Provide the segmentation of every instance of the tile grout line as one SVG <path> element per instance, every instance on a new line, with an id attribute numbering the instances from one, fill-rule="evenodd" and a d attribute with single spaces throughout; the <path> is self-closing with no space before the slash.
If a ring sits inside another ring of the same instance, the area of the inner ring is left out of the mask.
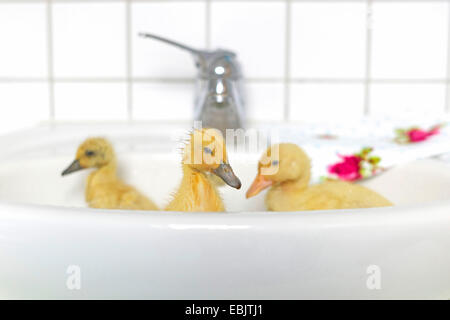
<path id="1" fill-rule="evenodd" d="M 283 117 L 284 121 L 289 121 L 290 115 L 290 76 L 291 60 L 290 62 L 291 55 L 290 51 L 291 47 L 291 0 L 286 0 L 286 8 L 285 15 L 286 13 L 285 36 L 285 64 L 284 69 L 285 67 L 284 78 L 284 91 L 283 95 L 284 103 L 284 112 Z"/>
<path id="2" fill-rule="evenodd" d="M 126 54 L 125 52 L 126 60 L 126 72 L 127 94 L 127 117 L 129 121 L 132 120 L 133 114 L 133 96 L 132 73 L 132 27 L 131 0 L 126 0 L 125 19 L 125 27 L 126 33 L 125 31 Z"/>
<path id="3" fill-rule="evenodd" d="M 366 5 L 366 46 L 365 59 L 366 57 L 365 66 L 365 72 L 364 95 L 364 107 L 363 114 L 366 116 L 370 114 L 370 104 L 371 82 L 371 74 L 372 52 L 372 32 L 373 4 L 372 0 L 367 0 Z"/>
<path id="4" fill-rule="evenodd" d="M 409 79 L 405 78 L 371 78 L 370 80 L 371 84 L 377 83 L 378 84 L 450 84 L 450 79 L 442 78 L 411 78 Z M 89 83 L 103 83 L 126 82 L 128 78 L 126 77 L 53 77 L 52 80 L 55 83 L 80 83 L 84 82 Z M 367 79 L 363 78 L 295 78 L 291 77 L 288 83 L 342 83 L 346 84 L 350 83 L 365 84 Z M 169 78 L 147 77 L 130 77 L 131 82 L 146 82 L 153 83 L 157 82 L 164 83 L 192 83 L 196 80 L 190 77 L 182 78 Z M 31 82 L 36 83 L 45 82 L 49 82 L 49 77 L 0 77 L 0 83 L 9 82 L 13 82 L 17 83 L 24 82 Z M 285 78 L 272 78 L 244 78 L 243 82 L 264 83 L 285 83 Z"/>
<path id="5" fill-rule="evenodd" d="M 55 120 L 55 95 L 54 90 L 55 92 L 54 71 L 53 48 L 53 20 L 52 9 L 53 7 L 52 0 L 47 0 L 46 2 L 47 8 L 46 6 L 47 22 L 47 49 L 48 77 L 47 81 L 48 87 L 49 109 L 49 121 L 51 122 Z"/>
<path id="6" fill-rule="evenodd" d="M 449 40 L 450 34 L 450 3 L 448 0 L 447 3 L 447 7 L 448 5 L 447 12 L 447 23 L 448 21 L 447 30 L 447 38 L 446 36 L 447 42 L 447 62 L 446 79 L 449 80 L 450 78 L 450 38 Z M 444 112 L 450 112 L 450 83 L 448 80 L 446 86 L 445 91 Z"/>

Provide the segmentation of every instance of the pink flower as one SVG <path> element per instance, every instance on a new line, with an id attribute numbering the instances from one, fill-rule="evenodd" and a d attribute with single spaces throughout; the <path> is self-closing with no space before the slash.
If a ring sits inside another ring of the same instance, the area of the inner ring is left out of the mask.
<path id="1" fill-rule="evenodd" d="M 409 140 L 412 142 L 418 142 L 426 140 L 429 137 L 433 135 L 435 135 L 439 133 L 439 126 L 437 126 L 427 131 L 419 129 L 413 129 L 409 131 L 408 132 Z"/>
<path id="2" fill-rule="evenodd" d="M 407 132 L 410 142 L 418 142 L 426 140 L 429 136 L 430 135 L 427 131 L 419 129 L 413 129 Z"/>
<path id="3" fill-rule="evenodd" d="M 359 179 L 362 177 L 360 173 L 360 163 L 362 160 L 361 158 L 355 155 L 348 156 L 344 156 L 338 155 L 344 161 L 333 164 L 328 167 L 328 171 L 330 174 L 337 175 L 339 179 L 347 181 L 354 181 Z"/>
<path id="4" fill-rule="evenodd" d="M 442 124 L 433 127 L 428 130 L 421 129 L 417 127 L 413 127 L 408 129 L 397 129 L 396 131 L 397 137 L 396 137 L 395 141 L 399 143 L 414 143 L 424 141 L 428 139 L 429 137 L 440 133 L 440 129 L 442 126 Z"/>

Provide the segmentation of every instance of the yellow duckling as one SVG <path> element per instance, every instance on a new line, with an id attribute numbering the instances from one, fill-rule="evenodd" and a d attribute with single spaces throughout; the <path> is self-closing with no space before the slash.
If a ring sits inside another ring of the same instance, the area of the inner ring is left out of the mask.
<path id="1" fill-rule="evenodd" d="M 119 180 L 116 174 L 116 157 L 112 145 L 106 140 L 102 138 L 89 138 L 82 143 L 79 147 L 76 154 L 76 158 L 69 167 L 62 172 L 63 176 L 82 169 L 89 168 L 98 168 L 88 176 L 85 195 L 86 201 L 90 207 L 94 208 L 117 209 L 142 210 L 159 210 L 157 206 L 150 200 L 135 189 Z"/>
<path id="2" fill-rule="evenodd" d="M 310 176 L 310 160 L 305 152 L 295 144 L 283 143 L 271 147 L 264 153 L 258 165 L 258 174 L 246 194 L 247 198 L 254 196 L 267 187 L 271 186 L 265 200 L 266 207 L 272 211 L 293 211 L 339 209 L 350 208 L 362 208 L 392 206 L 393 204 L 382 196 L 371 190 L 360 185 L 339 181 L 329 181 L 319 184 L 309 186 Z"/>
<path id="3" fill-rule="evenodd" d="M 212 181 L 208 173 L 213 174 L 221 178 L 225 183 L 234 188 L 238 189 L 241 187 L 241 183 L 234 173 L 228 161 L 226 151 L 225 143 L 221 132 L 215 129 L 200 129 L 192 131 L 189 141 L 183 150 L 182 165 L 183 176 L 181 183 L 172 200 L 165 209 L 169 211 L 197 211 L 206 212 L 225 211 L 223 202 L 217 189 L 217 181 Z"/>

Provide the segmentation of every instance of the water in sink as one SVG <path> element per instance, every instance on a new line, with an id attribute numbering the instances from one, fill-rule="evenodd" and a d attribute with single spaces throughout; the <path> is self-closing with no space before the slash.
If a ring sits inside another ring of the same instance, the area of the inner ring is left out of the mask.
<path id="1" fill-rule="evenodd" d="M 132 126 L 64 126 L 60 128 L 45 127 L 38 130 L 26 132 L 14 139 L 6 137 L 0 141 L 0 146 L 3 152 L 0 161 L 0 200 L 21 203 L 79 207 L 86 207 L 84 199 L 84 190 L 85 182 L 90 170 L 85 170 L 61 178 L 61 172 L 72 160 L 79 143 L 87 136 L 106 136 L 114 144 L 119 162 L 118 175 L 126 182 L 135 186 L 162 207 L 169 201 L 171 193 L 176 190 L 181 178 L 181 155 L 178 149 L 181 134 L 178 126 L 150 127 L 136 124 Z M 438 200 L 448 199 L 450 195 L 450 165 L 434 160 L 422 160 L 394 168 L 379 176 L 362 183 L 386 197 L 397 205 L 422 203 Z M 255 153 L 236 152 L 229 149 L 229 160 L 235 172 L 242 182 L 242 188 L 238 190 L 225 186 L 220 188 L 227 211 L 257 211 L 264 210 L 264 192 L 253 198 L 246 200 L 245 193 L 256 174 L 258 161 L 262 149 Z M 327 164 L 328 158 L 323 154 L 321 149 L 305 148 L 312 158 L 314 183 L 322 173 L 319 169 Z M 325 145 L 325 150 L 332 147 Z"/>
<path id="2" fill-rule="evenodd" d="M 84 199 L 84 188 L 86 179 L 91 169 L 75 173 L 65 177 L 61 177 L 61 171 L 72 161 L 72 157 L 69 153 L 67 156 L 60 155 L 52 157 L 29 157 L 12 161 L 2 161 L 0 168 L 0 200 L 32 204 L 81 207 L 86 207 Z M 397 205 L 422 203 L 435 200 L 448 198 L 450 191 L 450 166 L 431 160 L 422 160 L 390 171 L 363 183 L 367 186 L 384 195 Z M 180 155 L 172 152 L 165 153 L 133 153 L 120 156 L 118 174 L 124 181 L 135 186 L 141 191 L 150 197 L 161 207 L 168 203 L 171 194 L 177 187 L 181 178 Z M 235 172 L 242 182 L 242 188 L 238 190 L 225 186 L 220 188 L 226 207 L 227 211 L 264 211 L 264 193 L 250 199 L 245 199 L 245 192 L 256 173 L 256 164 L 260 154 L 236 154 L 230 153 L 229 158 Z"/>
<path id="3" fill-rule="evenodd" d="M 61 178 L 61 172 L 72 160 L 70 155 L 47 158 L 26 159 L 2 163 L 0 170 L 0 175 L 2 182 L 0 186 L 0 199 L 9 201 L 26 203 L 65 206 L 86 207 L 84 199 L 84 188 L 86 179 L 91 169 L 87 169 Z M 171 194 L 177 187 L 181 178 L 180 154 L 167 153 L 145 154 L 128 154 L 119 158 L 118 175 L 126 182 L 136 187 L 151 198 L 161 207 L 168 203 Z M 249 211 L 264 210 L 263 197 L 245 200 L 245 192 L 256 173 L 256 163 L 259 155 L 242 155 L 238 157 L 231 154 L 230 161 L 236 174 L 240 177 L 243 184 L 242 188 L 238 190 L 225 186 L 220 188 L 228 211 L 240 211 L 245 210 Z"/>

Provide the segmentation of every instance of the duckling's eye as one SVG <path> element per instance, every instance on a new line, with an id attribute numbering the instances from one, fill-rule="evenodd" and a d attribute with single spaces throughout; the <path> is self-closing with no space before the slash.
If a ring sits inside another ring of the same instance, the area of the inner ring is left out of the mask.
<path id="1" fill-rule="evenodd" d="M 210 154 L 211 154 L 212 156 L 213 152 L 210 148 L 206 147 L 205 146 L 204 151 L 205 153 Z"/>
<path id="2" fill-rule="evenodd" d="M 87 150 L 85 153 L 85 154 L 87 157 L 91 157 L 95 155 L 95 152 L 91 150 Z"/>
<path id="3" fill-rule="evenodd" d="M 273 162 L 272 160 L 272 165 L 276 166 L 277 164 L 278 166 L 279 162 L 278 160 L 274 160 Z"/>

